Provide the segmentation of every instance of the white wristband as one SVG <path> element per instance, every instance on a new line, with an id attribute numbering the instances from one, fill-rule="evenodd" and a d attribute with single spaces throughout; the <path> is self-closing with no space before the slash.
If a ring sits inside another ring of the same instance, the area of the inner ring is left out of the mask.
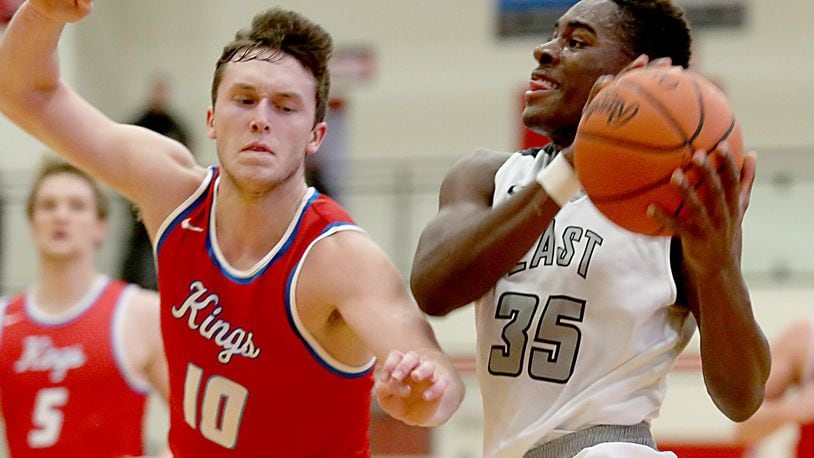
<path id="1" fill-rule="evenodd" d="M 536 180 L 553 200 L 562 208 L 579 190 L 581 185 L 572 167 L 561 153 L 556 155 L 554 159 L 538 173 Z"/>

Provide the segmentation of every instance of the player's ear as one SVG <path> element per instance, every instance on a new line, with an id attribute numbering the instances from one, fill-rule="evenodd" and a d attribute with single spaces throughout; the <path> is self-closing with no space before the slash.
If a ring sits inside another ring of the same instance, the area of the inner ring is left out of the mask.
<path id="1" fill-rule="evenodd" d="M 206 119 L 207 130 L 207 134 L 210 139 L 215 139 L 216 137 L 214 122 L 214 106 L 210 106 L 207 110 Z"/>
<path id="2" fill-rule="evenodd" d="M 306 156 L 316 153 L 324 139 L 327 132 L 327 123 L 323 121 L 315 125 L 311 132 L 311 136 L 305 150 Z"/>

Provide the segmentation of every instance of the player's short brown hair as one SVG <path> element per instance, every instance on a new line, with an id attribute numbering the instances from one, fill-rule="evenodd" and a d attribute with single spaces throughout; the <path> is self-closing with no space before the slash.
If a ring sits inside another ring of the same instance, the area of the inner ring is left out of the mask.
<path id="1" fill-rule="evenodd" d="M 96 181 L 89 175 L 71 164 L 52 158 L 46 158 L 38 172 L 27 199 L 27 205 L 26 209 L 29 220 L 33 218 L 34 208 L 37 195 L 43 181 L 50 176 L 61 174 L 70 174 L 78 177 L 86 181 L 91 188 L 95 198 L 97 217 L 101 220 L 107 220 L 110 207 L 109 201 L 107 197 L 101 189 Z"/>
<path id="2" fill-rule="evenodd" d="M 254 16 L 250 29 L 244 29 L 237 32 L 233 41 L 226 45 L 216 65 L 211 88 L 211 99 L 213 107 L 216 103 L 218 88 L 222 78 L 227 63 L 242 62 L 258 59 L 265 60 L 277 60 L 284 54 L 291 56 L 312 73 L 316 80 L 316 97 L 315 124 L 323 121 L 327 112 L 330 83 L 328 65 L 333 49 L 332 37 L 321 27 L 298 13 L 277 8 L 271 8 Z"/>

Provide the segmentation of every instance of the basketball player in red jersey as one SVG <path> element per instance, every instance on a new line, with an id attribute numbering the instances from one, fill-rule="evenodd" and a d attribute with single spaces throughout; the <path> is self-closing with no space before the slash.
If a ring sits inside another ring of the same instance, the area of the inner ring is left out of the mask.
<path id="1" fill-rule="evenodd" d="M 794 322 L 772 344 L 772 363 L 771 370 L 766 386 L 766 398 L 756 413 L 748 420 L 736 426 L 736 439 L 742 444 L 755 444 L 787 425 L 796 425 L 800 429 L 795 448 L 797 458 L 814 457 L 814 317 Z"/>
<path id="2" fill-rule="evenodd" d="M 167 371 L 160 334 L 158 297 L 156 293 L 110 279 L 99 273 L 94 264 L 97 248 L 105 236 L 108 205 L 105 197 L 90 177 L 64 162 L 49 162 L 43 168 L 28 198 L 28 215 L 39 258 L 40 277 L 38 283 L 26 292 L 0 301 L 0 404 L 5 422 L 8 447 L 12 457 L 106 457 L 138 456 L 143 454 L 142 433 L 146 395 L 151 387 L 166 400 L 168 388 Z"/>
<path id="3" fill-rule="evenodd" d="M 304 157 L 317 151 L 327 131 L 325 116 L 329 86 L 327 63 L 333 40 L 323 29 L 298 14 L 274 9 L 256 15 L 250 30 L 240 31 L 218 59 L 212 86 L 212 104 L 207 114 L 208 134 L 216 143 L 220 165 L 206 169 L 195 164 L 189 151 L 181 144 L 140 128 L 115 123 L 82 100 L 60 80 L 55 50 L 64 24 L 82 19 L 91 11 L 92 1 L 32 0 L 22 5 L 7 29 L 0 48 L 0 108 L 11 119 L 77 165 L 105 181 L 138 205 L 156 250 L 163 330 L 170 375 L 170 449 L 177 456 L 316 456 L 369 457 L 368 433 L 373 357 L 381 363 L 376 391 L 382 409 L 409 424 L 432 426 L 445 422 L 462 402 L 463 383 L 437 344 L 431 327 L 412 300 L 392 263 L 336 203 L 308 188 L 304 179 Z"/>

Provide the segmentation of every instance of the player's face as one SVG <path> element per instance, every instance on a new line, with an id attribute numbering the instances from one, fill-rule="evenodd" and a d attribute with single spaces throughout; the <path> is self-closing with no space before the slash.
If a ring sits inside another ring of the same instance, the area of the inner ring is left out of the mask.
<path id="1" fill-rule="evenodd" d="M 41 182 L 34 201 L 31 223 L 32 233 L 36 244 L 42 256 L 55 259 L 68 259 L 93 253 L 101 243 L 105 235 L 106 223 L 98 216 L 94 191 L 85 179 L 69 173 L 59 173 L 47 177 Z"/>
<path id="2" fill-rule="evenodd" d="M 304 160 L 306 155 L 316 152 L 326 132 L 325 122 L 314 126 L 316 81 L 313 75 L 294 58 L 284 54 L 269 61 L 258 59 L 245 62 L 227 64 L 219 87 L 216 105 L 210 109 L 207 118 L 210 138 L 215 139 L 220 162 L 225 172 L 245 191 L 261 192 L 289 182 L 296 184 L 304 183 Z"/>
<path id="3" fill-rule="evenodd" d="M 526 107 L 523 114 L 523 121 L 529 128 L 550 137 L 562 146 L 566 146 L 572 142 L 584 106 L 593 84 L 600 75 L 615 74 L 635 58 L 628 43 L 621 34 L 620 24 L 623 18 L 616 4 L 609 0 L 583 0 L 575 5 L 561 17 L 557 23 L 551 40 L 538 46 L 534 51 L 534 58 L 539 63 L 532 73 L 525 97 Z"/>

